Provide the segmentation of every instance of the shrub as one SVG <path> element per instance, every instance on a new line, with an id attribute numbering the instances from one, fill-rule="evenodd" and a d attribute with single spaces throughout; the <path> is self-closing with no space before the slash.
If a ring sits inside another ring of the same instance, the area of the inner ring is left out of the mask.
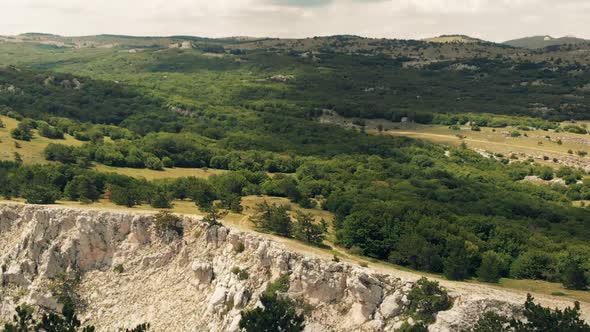
<path id="1" fill-rule="evenodd" d="M 154 221 L 155 228 L 157 232 L 160 236 L 164 236 L 171 232 L 178 236 L 182 236 L 184 231 L 181 218 L 169 212 L 165 211 L 162 211 L 154 216 Z"/>
<path id="2" fill-rule="evenodd" d="M 238 279 L 241 280 L 245 280 L 249 278 L 249 273 L 245 270 L 240 270 L 238 274 Z"/>
<path id="3" fill-rule="evenodd" d="M 124 268 L 122 264 L 117 264 L 113 269 L 113 271 L 120 274 L 124 272 Z"/>
<path id="4" fill-rule="evenodd" d="M 352 246 L 349 250 L 349 252 L 350 254 L 360 256 L 364 254 L 364 250 L 360 247 L 358 246 Z"/>
<path id="5" fill-rule="evenodd" d="M 452 305 L 452 302 L 446 290 L 440 287 L 438 282 L 429 280 L 425 278 L 421 278 L 408 294 L 409 305 L 408 310 L 414 317 L 427 323 L 434 321 L 434 317 L 437 312 L 449 309 Z"/>
<path id="6" fill-rule="evenodd" d="M 278 292 L 283 293 L 287 292 L 289 290 L 290 286 L 290 276 L 285 274 L 277 279 L 273 282 L 269 283 L 266 290 L 265 289 L 265 293 L 270 294 L 274 294 Z"/>
<path id="7" fill-rule="evenodd" d="M 239 241 L 235 244 L 237 245 L 234 247 L 235 252 L 240 253 L 241 253 L 245 250 L 245 246 L 243 242 Z"/>
<path id="8" fill-rule="evenodd" d="M 150 324 L 148 323 L 142 323 L 131 329 L 125 329 L 125 332 L 146 332 L 150 330 Z"/>
<path id="9" fill-rule="evenodd" d="M 414 325 L 409 324 L 408 322 L 404 322 L 396 332 L 427 332 L 428 328 L 422 323 L 418 323 Z"/>
<path id="10" fill-rule="evenodd" d="M 579 302 L 575 302 L 574 307 L 569 307 L 562 311 L 559 309 L 551 310 L 534 303 L 534 298 L 528 293 L 522 314 L 524 320 L 512 319 L 504 317 L 492 312 L 487 312 L 480 318 L 476 324 L 470 331 L 475 332 L 493 332 L 532 331 L 560 331 L 573 331 L 586 332 L 590 331 L 590 326 L 580 319 L 580 306 Z"/>
<path id="11" fill-rule="evenodd" d="M 297 313 L 295 302 L 287 298 L 281 298 L 276 294 L 272 294 L 263 293 L 260 298 L 262 306 L 254 309 L 243 311 L 239 326 L 240 330 L 248 332 L 268 332 L 283 331 L 296 332 L 303 331 L 305 324 L 305 319 L 303 315 Z"/>

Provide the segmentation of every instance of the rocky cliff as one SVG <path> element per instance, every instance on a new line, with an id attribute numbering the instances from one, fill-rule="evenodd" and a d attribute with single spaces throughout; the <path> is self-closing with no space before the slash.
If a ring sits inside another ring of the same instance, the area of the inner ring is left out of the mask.
<path id="1" fill-rule="evenodd" d="M 179 237 L 163 237 L 154 230 L 153 216 L 147 214 L 12 204 L 2 204 L 0 208 L 0 263 L 2 267 L 0 295 L 0 321 L 9 319 L 18 303 L 25 302 L 56 310 L 61 306 L 49 293 L 46 286 L 47 279 L 66 271 L 75 272 L 81 276 L 80 295 L 85 304 L 80 316 L 85 323 L 94 324 L 99 331 L 114 331 L 150 321 L 154 331 L 236 331 L 242 309 L 256 306 L 259 295 L 270 281 L 287 274 L 290 280 L 289 296 L 304 303 L 309 312 L 306 317 L 306 331 L 393 331 L 409 318 L 406 313 L 407 295 L 417 279 L 375 272 L 370 269 L 305 256 L 290 251 L 282 244 L 276 243 L 261 235 L 245 232 L 222 226 L 209 226 L 196 217 L 183 216 L 184 234 Z M 478 294 L 451 290 L 455 304 L 450 310 L 439 313 L 436 322 L 429 327 L 429 331 L 457 331 L 472 324 L 480 313 L 488 309 L 509 311 L 522 302 L 522 296 L 509 297 L 491 291 Z M 236 267 L 247 272 L 247 278 L 236 273 Z"/>

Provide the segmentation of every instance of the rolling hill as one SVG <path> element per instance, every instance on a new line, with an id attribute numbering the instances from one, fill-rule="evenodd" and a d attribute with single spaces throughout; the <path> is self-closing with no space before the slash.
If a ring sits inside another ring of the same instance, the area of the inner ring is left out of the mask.
<path id="1" fill-rule="evenodd" d="M 589 40 L 568 36 L 564 37 L 556 38 L 550 36 L 544 35 L 546 36 L 538 36 L 526 37 L 518 39 L 510 40 L 503 43 L 503 44 L 515 47 L 533 49 L 537 49 L 544 48 L 552 46 L 558 46 L 572 44 L 582 44 L 589 43 Z"/>

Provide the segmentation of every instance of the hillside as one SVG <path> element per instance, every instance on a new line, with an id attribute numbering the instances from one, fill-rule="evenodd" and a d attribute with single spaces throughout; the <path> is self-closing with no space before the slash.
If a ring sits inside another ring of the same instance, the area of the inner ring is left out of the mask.
<path id="1" fill-rule="evenodd" d="M 549 36 L 535 36 L 531 37 L 526 37 L 518 39 L 510 40 L 503 43 L 504 44 L 514 47 L 533 49 L 537 49 L 546 48 L 552 46 L 556 46 L 582 44 L 587 44 L 590 42 L 589 40 L 573 37 L 564 37 L 556 38 Z"/>
<path id="2" fill-rule="evenodd" d="M 0 248 L 4 249 L 0 261 L 6 268 L 0 275 L 12 287 L 0 290 L 0 320 L 9 319 L 17 296 L 42 307 L 59 311 L 60 303 L 44 288 L 51 279 L 66 271 L 76 271 L 80 279 L 70 291 L 76 291 L 77 300 L 86 308 L 79 312 L 83 325 L 92 324 L 100 331 L 111 331 L 148 322 L 154 330 L 188 330 L 196 328 L 205 331 L 236 331 L 242 309 L 254 306 L 269 283 L 288 275 L 284 293 L 305 303 L 308 329 L 312 331 L 391 331 L 410 318 L 408 295 L 416 285 L 417 276 L 406 273 L 390 271 L 386 274 L 367 268 L 329 261 L 324 258 L 307 257 L 263 236 L 246 233 L 224 226 L 211 226 L 193 217 L 182 217 L 184 235 L 160 235 L 154 225 L 154 216 L 147 214 L 81 210 L 59 207 L 40 207 L 2 203 L 0 209 L 4 224 L 0 231 Z M 497 313 L 510 313 L 524 301 L 524 294 L 483 287 L 447 283 L 455 303 L 450 309 L 439 312 L 437 322 L 429 328 L 433 331 L 454 331 L 472 327 L 482 311 L 491 306 Z M 549 306 L 571 306 L 571 300 L 538 296 L 537 301 Z M 242 278 L 233 271 L 237 268 L 246 272 Z M 586 303 L 584 303 L 583 318 L 587 318 Z"/>
<path id="3" fill-rule="evenodd" d="M 0 145 L 10 147 L 0 154 L 0 196 L 31 205 L 8 208 L 0 217 L 14 222 L 14 229 L 0 225 L 0 248 L 11 248 L 11 254 L 0 257 L 10 266 L 0 292 L 11 298 L 7 308 L 30 301 L 56 311 L 56 303 L 38 290 L 46 277 L 52 283 L 62 271 L 81 276 L 81 295 L 96 307 L 75 303 L 84 320 L 111 330 L 119 327 L 121 317 L 148 318 L 157 328 L 171 323 L 178 330 L 194 330 L 195 324 L 216 324 L 233 331 L 241 318 L 255 308 L 258 296 L 278 275 L 289 276 L 292 291 L 273 292 L 265 299 L 296 308 L 316 330 L 392 330 L 408 318 L 398 299 L 417 287 L 399 285 L 400 267 L 435 279 L 459 294 L 452 309 L 442 302 L 439 313 L 413 314 L 414 323 L 440 331 L 469 328 L 492 303 L 482 298 L 503 299 L 491 289 L 507 287 L 587 302 L 590 241 L 590 185 L 587 169 L 590 110 L 590 61 L 586 44 L 535 50 L 519 48 L 453 36 L 438 42 L 378 39 L 347 35 L 298 39 L 280 39 L 100 36 L 66 37 L 43 34 L 27 34 L 0 40 Z M 267 257 L 271 239 L 292 245 L 305 254 L 321 253 L 324 260 L 313 261 L 280 248 Z M 388 276 L 338 263 L 341 259 L 384 268 Z M 178 220 L 167 212 L 152 220 L 142 210 L 205 215 Z M 517 317 L 525 296 L 518 290 L 518 301 L 506 296 Z M 195 299 L 208 305 L 178 308 L 178 299 L 191 304 Z M 152 297 L 141 296 L 133 283 L 147 286 Z M 74 205 L 96 213 L 45 206 Z M 156 312 L 170 313 L 174 323 L 156 316 Z M 163 307 L 154 308 L 152 298 L 162 299 Z M 230 239 L 244 242 L 233 251 Z M 238 234 L 228 226 L 236 225 L 245 232 Z M 138 213 L 112 213 L 112 208 Z M 129 306 L 126 297 L 141 305 Z M 144 278 L 157 275 L 156 283 Z M 542 304 L 556 299 L 542 297 Z M 179 317 L 189 317 L 185 326 Z"/>

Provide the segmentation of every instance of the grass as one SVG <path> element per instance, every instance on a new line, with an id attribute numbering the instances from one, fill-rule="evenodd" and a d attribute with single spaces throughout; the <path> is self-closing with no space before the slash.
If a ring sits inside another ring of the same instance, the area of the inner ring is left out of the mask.
<path id="1" fill-rule="evenodd" d="M 516 289 L 519 290 L 555 296 L 566 297 L 580 301 L 590 303 L 590 292 L 588 291 L 569 290 L 564 288 L 561 284 L 538 280 L 522 280 L 502 278 L 498 285 L 502 288 Z"/>
<path id="2" fill-rule="evenodd" d="M 0 128 L 0 146 L 2 147 L 0 150 L 0 160 L 14 160 L 15 153 L 18 152 L 25 163 L 34 164 L 45 164 L 50 162 L 45 160 L 43 152 L 46 146 L 50 143 L 57 143 L 78 146 L 83 144 L 83 142 L 75 139 L 71 136 L 66 134 L 63 140 L 45 138 L 40 136 L 36 130 L 33 130 L 34 135 L 32 141 L 22 141 L 13 139 L 10 135 L 10 131 L 18 126 L 18 121 L 14 119 L 4 116 L 0 116 L 0 118 L 5 125 L 5 128 Z M 20 147 L 21 148 L 17 148 L 17 142 Z"/>
<path id="3" fill-rule="evenodd" d="M 102 172 L 112 172 L 138 178 L 144 178 L 148 180 L 155 180 L 171 178 L 187 177 L 192 176 L 202 178 L 207 178 L 215 174 L 221 174 L 228 171 L 215 169 L 191 168 L 167 168 L 161 171 L 147 169 L 143 169 L 119 167 L 115 167 L 99 164 L 95 166 L 95 170 Z"/>
<path id="4" fill-rule="evenodd" d="M 521 131 L 521 135 L 525 133 L 529 136 L 510 137 L 510 132 L 514 129 L 506 128 L 499 128 L 494 131 L 492 128 L 481 128 L 481 131 L 474 131 L 464 128 L 458 131 L 452 130 L 445 126 L 431 125 L 415 125 L 407 128 L 388 130 L 385 134 L 407 136 L 424 139 L 441 144 L 458 146 L 464 141 L 470 148 L 497 153 L 501 153 L 507 156 L 513 153 L 522 158 L 521 154 L 538 158 L 546 155 L 551 159 L 555 158 L 559 160 L 570 159 L 576 159 L 582 161 L 590 162 L 590 158 L 582 158 L 568 153 L 568 149 L 574 151 L 587 150 L 590 139 L 587 135 L 581 135 L 561 132 L 559 133 L 539 130 Z M 557 143 L 558 139 L 562 141 L 561 145 Z M 463 135 L 463 139 L 456 136 Z"/>

